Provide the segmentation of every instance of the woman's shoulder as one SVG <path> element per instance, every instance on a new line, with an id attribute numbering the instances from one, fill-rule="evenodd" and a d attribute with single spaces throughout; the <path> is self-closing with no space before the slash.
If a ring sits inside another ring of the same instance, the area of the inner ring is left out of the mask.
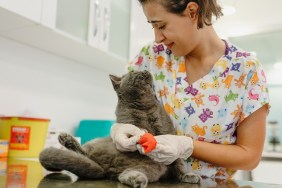
<path id="1" fill-rule="evenodd" d="M 239 47 L 236 45 L 230 42 L 228 42 L 227 52 L 228 51 L 229 51 L 226 56 L 227 56 L 227 60 L 228 58 L 232 64 L 239 63 L 240 65 L 241 63 L 244 68 L 259 67 L 261 66 L 261 64 L 257 57 L 257 56 L 256 52 L 249 51 Z"/>

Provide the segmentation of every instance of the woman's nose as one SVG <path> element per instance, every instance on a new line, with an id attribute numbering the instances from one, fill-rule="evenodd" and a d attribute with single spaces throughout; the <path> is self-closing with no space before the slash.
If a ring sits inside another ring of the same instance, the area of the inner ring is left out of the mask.
<path id="1" fill-rule="evenodd" d="M 157 29 L 154 30 L 155 34 L 155 41 L 156 43 L 160 43 L 164 41 L 165 37 L 161 31 Z"/>

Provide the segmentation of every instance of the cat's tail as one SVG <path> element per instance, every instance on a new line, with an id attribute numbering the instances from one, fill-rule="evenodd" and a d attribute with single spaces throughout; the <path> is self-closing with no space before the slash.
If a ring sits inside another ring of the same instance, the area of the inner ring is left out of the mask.
<path id="1" fill-rule="evenodd" d="M 66 170 L 73 173 L 74 174 L 81 178 L 94 179 L 101 178 L 105 176 L 105 173 L 103 168 L 98 164 L 94 161 L 79 153 L 74 152 L 69 150 L 54 148 L 55 147 L 50 147 L 45 149 L 41 152 L 39 156 L 39 160 L 41 164 L 46 170 L 51 171 L 57 171 Z"/>

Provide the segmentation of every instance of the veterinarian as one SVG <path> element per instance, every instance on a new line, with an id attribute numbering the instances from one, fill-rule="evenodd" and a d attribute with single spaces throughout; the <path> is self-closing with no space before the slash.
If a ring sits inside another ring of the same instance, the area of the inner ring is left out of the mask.
<path id="1" fill-rule="evenodd" d="M 245 51 L 225 40 L 220 39 L 212 25 L 212 17 L 218 19 L 222 14 L 221 9 L 216 0 L 138 0 L 141 4 L 148 23 L 152 25 L 155 35 L 155 41 L 144 47 L 134 60 L 129 63 L 128 71 L 149 70 L 154 78 L 154 90 L 157 97 L 172 120 L 178 135 L 162 135 L 153 137 L 157 142 L 156 146 L 150 151 L 145 151 L 143 145 L 137 143 L 145 132 L 130 124 L 114 124 L 111 135 L 118 149 L 122 151 L 138 151 L 157 161 L 169 164 L 178 158 L 187 159 L 188 167 L 191 171 L 204 177 L 217 178 L 231 178 L 237 170 L 252 170 L 258 165 L 262 153 L 265 137 L 266 118 L 269 110 L 269 99 L 265 75 L 262 66 L 254 54 Z"/>

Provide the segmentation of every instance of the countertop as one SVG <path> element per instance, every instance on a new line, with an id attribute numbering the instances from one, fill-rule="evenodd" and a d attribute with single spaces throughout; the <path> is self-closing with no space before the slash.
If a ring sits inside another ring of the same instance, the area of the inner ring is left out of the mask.
<path id="1" fill-rule="evenodd" d="M 76 176 L 72 174 L 65 171 L 61 173 L 51 173 L 43 169 L 38 161 L 33 159 L 21 159 L 11 158 L 7 159 L 3 158 L 0 158 L 0 187 L 6 188 L 10 187 L 33 188 L 59 188 L 57 187 L 65 188 L 72 187 L 77 188 L 81 187 L 85 188 L 89 187 L 102 188 L 128 188 L 128 186 L 122 184 L 116 181 L 106 180 L 78 180 Z M 152 183 L 148 185 L 148 188 L 159 188 L 163 187 L 172 188 L 197 188 L 218 187 L 237 188 L 241 187 L 248 188 L 282 188 L 282 185 L 278 185 L 249 181 L 229 180 L 225 180 L 217 181 L 209 179 L 204 179 L 200 185 L 184 183 L 161 181 L 163 182 Z"/>

